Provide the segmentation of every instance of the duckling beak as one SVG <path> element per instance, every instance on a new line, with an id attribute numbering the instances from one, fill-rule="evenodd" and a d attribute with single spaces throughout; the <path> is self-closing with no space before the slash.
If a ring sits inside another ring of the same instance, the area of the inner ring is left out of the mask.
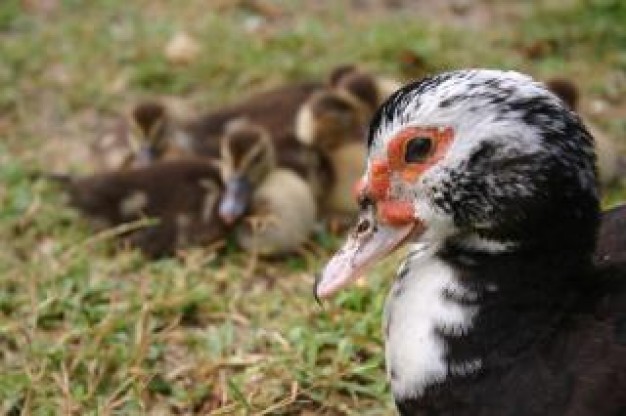
<path id="1" fill-rule="evenodd" d="M 149 146 L 143 146 L 136 152 L 135 167 L 144 167 L 149 165 L 153 163 L 156 159 L 156 154 L 153 148 Z"/>
<path id="2" fill-rule="evenodd" d="M 315 284 L 315 294 L 318 299 L 329 297 L 345 286 L 356 280 L 374 264 L 394 251 L 411 238 L 423 233 L 424 228 L 421 222 L 417 221 L 403 224 L 383 223 L 378 222 L 370 209 L 361 213 L 356 227 L 343 246 L 329 261 Z"/>
<path id="3" fill-rule="evenodd" d="M 226 224 L 232 224 L 240 218 L 245 212 L 248 206 L 252 191 L 252 187 L 249 181 L 244 176 L 237 176 L 227 180 L 225 186 L 225 192 L 220 202 L 219 211 L 219 215 Z"/>

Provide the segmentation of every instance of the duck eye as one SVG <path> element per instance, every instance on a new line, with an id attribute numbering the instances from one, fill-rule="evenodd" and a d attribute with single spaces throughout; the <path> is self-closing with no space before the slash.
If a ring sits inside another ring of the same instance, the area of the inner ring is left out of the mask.
<path id="1" fill-rule="evenodd" d="M 405 163 L 411 163 L 422 162 L 426 160 L 431 153 L 433 146 L 432 139 L 428 137 L 419 136 L 421 137 L 415 137 L 411 139 L 406 143 L 405 152 Z"/>
<path id="2" fill-rule="evenodd" d="M 373 205 L 373 202 L 371 198 L 364 193 L 363 193 L 357 197 L 357 201 L 360 210 L 365 210 L 371 205 Z"/>

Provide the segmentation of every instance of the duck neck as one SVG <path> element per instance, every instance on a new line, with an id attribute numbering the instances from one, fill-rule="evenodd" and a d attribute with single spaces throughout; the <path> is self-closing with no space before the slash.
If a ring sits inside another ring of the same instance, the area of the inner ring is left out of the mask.
<path id="1" fill-rule="evenodd" d="M 581 282 L 572 279 L 590 266 L 589 256 L 565 252 L 554 252 L 549 256 L 538 252 L 519 250 L 513 245 L 486 245 L 467 245 L 449 242 L 438 248 L 423 247 L 412 251 L 400 269 L 387 303 L 385 325 L 387 367 L 396 401 L 413 400 L 424 396 L 436 386 L 491 372 L 512 365 L 524 354 L 540 343 L 554 330 L 556 324 L 567 316 L 567 312 L 581 291 Z"/>

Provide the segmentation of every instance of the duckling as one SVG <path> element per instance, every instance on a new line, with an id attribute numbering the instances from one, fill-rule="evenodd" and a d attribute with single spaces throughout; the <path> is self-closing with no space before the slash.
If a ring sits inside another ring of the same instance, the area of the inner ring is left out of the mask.
<path id="1" fill-rule="evenodd" d="M 365 145 L 362 141 L 372 110 L 353 95 L 346 91 L 327 88 L 311 95 L 301 108 L 296 119 L 296 135 L 302 143 L 318 150 L 327 161 L 333 175 L 323 180 L 318 180 L 316 185 L 314 179 L 309 180 L 322 190 L 322 207 L 330 215 L 338 214 L 355 213 L 358 207 L 353 197 L 353 188 L 365 167 L 366 153 Z"/>
<path id="2" fill-rule="evenodd" d="M 312 94 L 301 106 L 296 117 L 295 132 L 299 141 L 309 146 L 316 146 L 325 150 L 333 150 L 348 141 L 357 141 L 363 137 L 369 120 L 373 113 L 366 104 L 347 91 L 326 88 Z"/>
<path id="3" fill-rule="evenodd" d="M 218 204 L 224 189 L 217 163 L 208 160 L 192 159 L 172 161 L 160 161 L 148 166 L 113 172 L 100 173 L 80 178 L 68 177 L 62 178 L 70 200 L 70 204 L 91 220 L 97 228 L 114 226 L 148 217 L 157 219 L 158 223 L 130 232 L 122 237 L 123 241 L 141 249 L 148 257 L 159 257 L 173 254 L 176 249 L 196 245 L 213 243 L 225 235 L 227 227 L 218 214 Z"/>
<path id="4" fill-rule="evenodd" d="M 324 185 L 333 179 L 329 159 L 321 152 L 298 139 L 295 131 L 296 119 L 300 108 L 315 92 L 323 89 L 325 84 L 318 82 L 300 82 L 286 85 L 253 95 L 243 101 L 198 117 L 184 124 L 181 130 L 195 155 L 217 157 L 221 155 L 220 144 L 221 138 L 225 133 L 229 124 L 244 120 L 267 130 L 273 143 L 276 163 L 279 167 L 288 169 L 299 174 L 308 182 L 316 197 L 316 201 L 320 201 L 325 191 Z"/>
<path id="5" fill-rule="evenodd" d="M 353 190 L 365 166 L 366 150 L 363 140 L 371 117 L 380 104 L 392 93 L 399 88 L 401 84 L 393 80 L 373 75 L 358 68 L 354 65 L 345 65 L 335 68 L 329 75 L 327 88 L 314 92 L 300 109 L 296 118 L 296 135 L 301 142 L 309 146 L 317 148 L 328 161 L 333 174 L 329 193 L 328 181 L 322 182 L 324 200 L 324 208 L 328 214 L 335 217 L 355 213 L 358 207 L 353 197 Z"/>
<path id="6" fill-rule="evenodd" d="M 593 124 L 585 120 L 586 127 L 594 138 L 596 146 L 597 160 L 599 172 L 599 177 L 601 184 L 608 186 L 620 180 L 625 174 L 623 167 L 625 158 L 620 153 L 614 141 Z M 545 83 L 548 89 L 560 98 L 572 111 L 579 112 L 579 91 L 576 85 L 570 80 L 563 78 L 552 78 Z"/>
<path id="7" fill-rule="evenodd" d="M 189 153 L 188 146 L 179 141 L 175 129 L 175 124 L 169 114 L 165 105 L 155 101 L 145 101 L 133 107 L 126 118 L 120 121 L 113 132 L 106 135 L 94 144 L 93 149 L 102 170 L 109 171 L 146 166 L 157 160 L 179 158 Z"/>
<path id="8" fill-rule="evenodd" d="M 293 251 L 306 241 L 315 224 L 317 213 L 316 201 L 306 181 L 293 171 L 277 166 L 274 144 L 268 130 L 243 118 L 228 123 L 225 134 L 221 141 L 221 172 L 225 187 L 225 192 L 219 207 L 219 214 L 225 223 L 232 224 L 245 216 L 235 229 L 236 240 L 244 250 L 267 256 L 278 255 Z"/>

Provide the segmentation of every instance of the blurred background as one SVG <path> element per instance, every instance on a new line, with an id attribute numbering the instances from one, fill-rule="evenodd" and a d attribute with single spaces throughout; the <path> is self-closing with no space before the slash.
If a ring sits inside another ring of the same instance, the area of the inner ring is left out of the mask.
<path id="1" fill-rule="evenodd" d="M 321 308 L 312 297 L 313 276 L 341 239 L 333 218 L 312 226 L 306 243 L 278 256 L 265 257 L 244 249 L 237 237 L 225 236 L 219 244 L 190 244 L 155 260 L 130 246 L 119 247 L 120 228 L 97 229 L 69 204 L 63 188 L 39 173 L 89 175 L 102 170 L 94 161 L 94 146 L 117 129 L 141 101 L 158 101 L 180 126 L 269 90 L 306 81 L 329 83 L 334 70 L 346 65 L 400 84 L 446 69 L 477 67 L 515 69 L 545 81 L 558 78 L 576 86 L 579 96 L 577 111 L 609 145 L 604 156 L 611 171 L 602 185 L 605 207 L 626 199 L 623 160 L 612 160 L 626 149 L 626 2 L 618 0 L 516 1 L 458 0 L 353 0 L 341 2 L 302 0 L 188 0 L 182 3 L 162 0 L 3 0 L 0 4 L 0 360 L 0 409 L 6 414 L 234 414 L 371 415 L 394 414 L 383 364 L 380 319 L 389 269 L 383 264 L 363 286 L 345 292 Z"/>

